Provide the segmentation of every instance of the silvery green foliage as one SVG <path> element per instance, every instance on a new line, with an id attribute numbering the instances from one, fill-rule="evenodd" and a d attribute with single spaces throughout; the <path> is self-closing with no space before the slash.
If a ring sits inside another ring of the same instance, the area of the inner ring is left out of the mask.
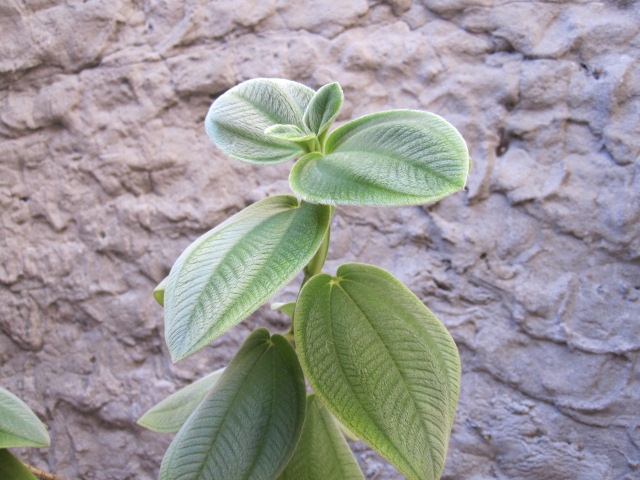
<path id="1" fill-rule="evenodd" d="M 50 440 L 46 428 L 29 407 L 21 400 L 16 396 L 4 388 L 0 387 L 0 448 L 23 447 L 44 447 L 50 444 Z"/>
<path id="2" fill-rule="evenodd" d="M 6 449 L 14 447 L 47 447 L 51 440 L 45 426 L 28 406 L 16 396 L 0 386 L 0 479 L 23 480 L 35 480 L 36 478 L 27 468 Z"/>
<path id="3" fill-rule="evenodd" d="M 150 430 L 162 433 L 176 433 L 215 385 L 223 374 L 224 367 L 215 371 L 193 383 L 177 391 L 150 409 L 139 419 L 137 423 Z"/>
<path id="4" fill-rule="evenodd" d="M 230 157 L 250 163 L 268 165 L 297 159 L 289 175 L 290 187 L 303 201 L 287 194 L 268 198 L 243 210 L 193 242 L 176 261 L 167 278 L 155 289 L 154 296 L 165 309 L 166 340 L 172 357 L 177 362 L 199 350 L 249 316 L 301 272 L 305 274 L 297 301 L 271 305 L 292 318 L 291 331 L 283 337 L 260 329 L 253 333 L 221 375 L 218 371 L 177 392 L 147 412 L 139 423 L 157 431 L 178 432 L 166 453 L 161 470 L 161 480 L 240 479 L 363 479 L 342 432 L 364 441 L 411 480 L 437 480 L 442 473 L 460 388 L 460 362 L 457 349 L 447 330 L 413 293 L 391 274 L 371 265 L 344 264 L 334 277 L 321 272 L 329 249 L 331 219 L 337 205 L 404 206 L 432 202 L 464 188 L 471 163 L 465 142 L 455 128 L 439 116 L 422 111 L 398 110 L 368 115 L 330 131 L 343 103 L 343 92 L 336 82 L 315 90 L 288 80 L 255 78 L 230 89 L 213 103 L 205 120 L 206 131 L 217 146 Z M 315 393 L 305 400 L 305 376 Z"/>

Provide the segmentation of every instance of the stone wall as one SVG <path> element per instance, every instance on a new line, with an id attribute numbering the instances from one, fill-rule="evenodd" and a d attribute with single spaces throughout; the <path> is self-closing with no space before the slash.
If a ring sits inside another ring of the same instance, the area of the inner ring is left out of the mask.
<path id="1" fill-rule="evenodd" d="M 164 343 L 162 310 L 151 298 L 151 289 L 165 276 L 176 257 L 194 238 L 254 201 L 288 190 L 289 164 L 260 168 L 224 158 L 204 134 L 203 119 L 212 100 L 239 81 L 261 76 L 290 78 L 316 88 L 335 80 L 344 87 L 346 102 L 339 121 L 390 108 L 426 109 L 443 115 L 462 131 L 474 160 L 467 191 L 422 208 L 338 208 L 327 272 L 348 261 L 372 263 L 389 270 L 406 283 L 449 327 L 463 359 L 462 394 L 445 476 L 449 480 L 513 479 L 630 480 L 640 474 L 640 225 L 640 7 L 636 1 L 390 0 L 129 0 L 3 0 L 0 11 L 0 384 L 24 398 L 51 429 L 51 448 L 18 451 L 27 462 L 70 479 L 156 479 L 161 458 L 172 437 L 145 431 L 134 423 L 144 411 L 176 389 L 226 363 L 247 334 L 260 324 L 281 332 L 286 318 L 264 308 L 196 356 L 173 366 Z M 368 479 L 401 478 L 362 444 L 353 444 Z M 278 297 L 292 299 L 296 284 Z"/>

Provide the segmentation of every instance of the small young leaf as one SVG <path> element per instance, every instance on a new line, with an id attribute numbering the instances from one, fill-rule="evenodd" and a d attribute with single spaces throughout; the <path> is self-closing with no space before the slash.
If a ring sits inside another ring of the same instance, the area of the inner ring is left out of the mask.
<path id="1" fill-rule="evenodd" d="M 332 414 L 321 403 L 314 395 L 310 395 L 307 399 L 306 415 L 301 436 L 293 456 L 279 480 L 364 480 L 364 477 Z"/>
<path id="2" fill-rule="evenodd" d="M 313 90 L 301 84 L 289 80 L 260 78 L 246 81 L 234 87 L 218 98 L 212 105 L 205 120 L 205 129 L 210 138 L 226 155 L 245 162 L 259 164 L 270 164 L 281 163 L 300 156 L 303 152 L 302 147 L 288 140 L 278 139 L 265 134 L 266 129 L 279 124 L 296 126 L 304 130 L 303 115 L 308 104 L 314 94 Z"/>
<path id="3" fill-rule="evenodd" d="M 249 337 L 227 368 L 217 384 L 183 425 L 168 449 L 162 462 L 159 480 L 175 480 L 179 479 L 202 480 L 215 478 L 224 479 L 274 479 L 282 472 L 292 455 L 300 436 L 305 417 L 306 397 L 304 378 L 294 350 L 284 338 L 278 335 L 270 336 L 266 329 L 259 329 Z"/>
<path id="4" fill-rule="evenodd" d="M 295 309 L 295 302 L 285 303 L 277 302 L 275 302 L 271 304 L 271 310 L 275 311 L 279 311 L 283 313 L 291 318 L 293 318 L 293 314 Z"/>
<path id="5" fill-rule="evenodd" d="M 0 388 L 0 448 L 23 447 L 44 447 L 50 444 L 50 439 L 45 426 L 25 403 L 12 393 L 1 387 Z"/>
<path id="6" fill-rule="evenodd" d="M 153 291 L 153 296 L 156 301 L 162 306 L 164 306 L 164 298 L 166 285 L 168 277 L 165 277 L 155 288 Z"/>
<path id="7" fill-rule="evenodd" d="M 332 133 L 327 140 L 324 156 L 316 153 L 308 154 L 295 164 L 290 175 L 290 184 L 293 191 L 307 201 L 333 205 L 338 204 L 386 206 L 417 205 L 435 201 L 464 188 L 469 169 L 469 155 L 465 142 L 455 128 L 439 116 L 431 113 L 406 110 L 397 110 L 368 115 L 346 124 Z"/>
<path id="8" fill-rule="evenodd" d="M 265 130 L 265 134 L 270 137 L 281 140 L 285 140 L 293 142 L 301 142 L 308 141 L 316 136 L 312 133 L 306 132 L 294 125 L 282 125 L 278 124 L 268 128 Z"/>
<path id="9" fill-rule="evenodd" d="M 357 264 L 346 264 L 337 270 L 337 279 L 323 273 L 314 277 L 301 289 L 294 317 L 294 336 L 302 367 L 314 391 L 341 422 L 392 464 L 410 480 L 438 480 L 444 468 L 448 441 L 453 424 L 460 383 L 460 363 L 456 346 L 447 330 L 425 306 L 400 282 L 390 274 L 376 267 Z"/>
<path id="10" fill-rule="evenodd" d="M 333 83 L 324 86 L 317 91 L 308 105 L 304 114 L 304 124 L 321 139 L 323 137 L 337 117 L 343 104 L 343 93 L 341 88 L 338 83 Z"/>
<path id="11" fill-rule="evenodd" d="M 7 480 L 37 480 L 37 477 L 32 473 L 15 457 L 6 449 L 0 449 L 0 479 Z"/>
<path id="12" fill-rule="evenodd" d="M 217 382 L 225 369 L 221 368 L 189 385 L 175 392 L 147 411 L 136 423 L 150 430 L 162 433 L 174 433 L 178 431 L 187 419 L 211 390 Z"/>
<path id="13" fill-rule="evenodd" d="M 299 204 L 294 196 L 282 195 L 262 200 L 230 218 L 192 243 L 179 257 L 170 272 L 165 293 L 165 323 L 166 339 L 172 358 L 176 362 L 199 350 L 240 322 L 285 286 L 308 263 L 320 246 L 330 222 L 331 210 L 328 206 L 305 203 Z"/>

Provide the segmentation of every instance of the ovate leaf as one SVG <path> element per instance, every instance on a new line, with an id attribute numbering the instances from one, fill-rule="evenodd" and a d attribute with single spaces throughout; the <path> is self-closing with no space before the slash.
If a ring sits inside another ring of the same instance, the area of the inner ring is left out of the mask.
<path id="1" fill-rule="evenodd" d="M 310 395 L 307 400 L 306 415 L 302 434 L 292 458 L 279 480 L 365 480 L 359 466 L 332 415 L 314 395 Z"/>
<path id="2" fill-rule="evenodd" d="M 304 131 L 303 115 L 308 104 L 314 94 L 313 90 L 301 84 L 287 80 L 260 78 L 246 81 L 234 87 L 218 98 L 212 105 L 205 119 L 205 128 L 210 138 L 227 156 L 250 163 L 267 164 L 280 163 L 300 156 L 303 152 L 302 147 L 291 141 L 266 135 L 265 130 L 278 124 L 295 126 Z"/>
<path id="3" fill-rule="evenodd" d="M 438 480 L 444 468 L 448 441 L 453 423 L 460 385 L 460 363 L 456 346 L 446 329 L 426 307 L 400 282 L 384 270 L 367 265 L 347 264 L 338 269 L 336 279 L 326 274 L 317 275 L 307 282 L 301 291 L 294 316 L 296 344 L 303 369 L 312 387 L 323 402 L 342 423 L 386 459 L 410 480 Z"/>
<path id="4" fill-rule="evenodd" d="M 23 447 L 44 447 L 50 444 L 50 439 L 45 426 L 25 403 L 12 393 L 0 387 L 0 448 Z"/>
<path id="5" fill-rule="evenodd" d="M 268 128 L 264 131 L 266 135 L 275 139 L 286 140 L 293 142 L 301 142 L 308 141 L 316 136 L 312 133 L 306 132 L 294 125 L 280 125 L 280 124 Z"/>
<path id="6" fill-rule="evenodd" d="M 0 479 L 13 480 L 37 480 L 37 477 L 26 468 L 24 464 L 23 464 L 6 449 L 0 449 Z"/>
<path id="7" fill-rule="evenodd" d="M 343 104 L 343 93 L 338 83 L 333 83 L 324 86 L 317 91 L 308 105 L 304 114 L 304 122 L 306 126 L 320 138 L 322 138 L 337 117 Z"/>
<path id="8" fill-rule="evenodd" d="M 285 286 L 311 259 L 321 243 L 329 224 L 331 213 L 330 207 L 306 203 L 299 205 L 296 197 L 284 195 L 262 200 L 230 218 L 192 243 L 179 257 L 170 272 L 165 293 L 165 324 L 166 340 L 173 360 L 178 361 L 202 348 L 244 319 Z"/>
<path id="9" fill-rule="evenodd" d="M 150 409 L 138 420 L 138 424 L 150 430 L 162 433 L 176 433 L 191 414 L 212 389 L 222 375 L 224 368 L 221 368 L 172 394 Z"/>
<path id="10" fill-rule="evenodd" d="M 165 277 L 155 288 L 153 291 L 153 296 L 156 301 L 162 306 L 164 305 L 164 298 L 166 285 L 168 277 Z"/>
<path id="11" fill-rule="evenodd" d="M 266 329 L 259 329 L 249 337 L 225 371 L 219 381 L 181 428 L 166 453 L 161 466 L 160 480 L 249 479 L 273 479 L 282 472 L 292 455 L 301 433 L 305 415 L 306 396 L 304 378 L 294 350 L 284 338 L 278 335 L 270 336 Z"/>
<path id="12" fill-rule="evenodd" d="M 386 206 L 416 205 L 435 201 L 464 188 L 469 168 L 469 156 L 465 142 L 455 128 L 439 116 L 425 112 L 405 110 L 396 110 L 365 116 L 346 124 L 332 133 L 327 140 L 324 156 L 317 153 L 308 154 L 295 164 L 290 175 L 291 189 L 305 200 L 326 204 L 373 205 Z"/>

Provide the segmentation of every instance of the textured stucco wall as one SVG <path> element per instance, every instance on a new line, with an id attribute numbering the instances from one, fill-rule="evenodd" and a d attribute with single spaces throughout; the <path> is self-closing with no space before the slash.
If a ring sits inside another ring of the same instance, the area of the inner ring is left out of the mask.
<path id="1" fill-rule="evenodd" d="M 406 283 L 446 323 L 460 348 L 464 369 L 460 407 L 450 446 L 446 479 L 632 480 L 640 475 L 640 139 L 640 7 L 636 1 L 375 0 L 157 0 L 2 0 L 0 10 L 0 383 L 26 400 L 51 429 L 51 448 L 18 452 L 33 464 L 71 479 L 154 479 L 170 437 L 145 431 L 133 423 L 149 407 L 187 382 L 225 364 L 249 332 L 259 325 L 282 331 L 285 318 L 264 308 L 202 352 L 173 366 L 164 344 L 162 313 L 150 293 L 189 241 L 247 205 L 270 194 L 287 193 L 288 165 L 258 168 L 224 158 L 206 137 L 202 124 L 211 100 L 234 84 L 257 76 L 290 78 L 315 88 L 339 80 L 347 97 L 340 121 L 387 108 L 427 109 L 443 115 L 461 130 L 469 145 L 474 164 L 467 190 L 429 207 L 338 209 L 327 271 L 351 260 L 385 267 Z M 401 478 L 361 444 L 353 445 L 369 479 Z M 297 288 L 292 284 L 279 298 L 290 299 Z"/>

